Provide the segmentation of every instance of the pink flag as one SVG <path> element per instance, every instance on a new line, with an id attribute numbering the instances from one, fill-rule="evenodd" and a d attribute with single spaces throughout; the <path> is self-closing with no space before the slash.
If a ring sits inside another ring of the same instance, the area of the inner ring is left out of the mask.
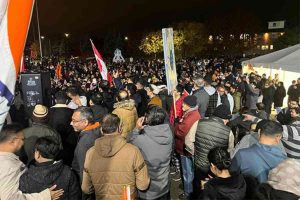
<path id="1" fill-rule="evenodd" d="M 102 57 L 96 48 L 91 39 L 90 39 L 93 50 L 97 63 L 99 70 L 103 79 L 103 80 L 107 80 L 111 85 L 112 83 L 112 78 L 110 74 L 107 69 L 106 64 L 104 62 Z"/>

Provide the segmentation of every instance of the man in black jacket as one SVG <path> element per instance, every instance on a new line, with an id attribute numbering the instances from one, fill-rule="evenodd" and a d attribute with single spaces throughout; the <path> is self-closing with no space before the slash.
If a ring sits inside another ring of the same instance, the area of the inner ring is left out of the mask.
<path id="1" fill-rule="evenodd" d="M 55 159 L 58 154 L 60 150 L 59 145 L 50 137 L 42 137 L 37 140 L 35 146 L 35 151 L 34 156 L 36 162 L 32 165 L 29 168 L 20 178 L 19 185 L 19 189 L 24 193 L 36 193 L 40 192 L 49 187 L 56 184 L 58 189 L 64 189 L 64 194 L 59 198 L 62 200 L 79 200 L 81 197 L 81 192 L 79 183 L 75 174 L 70 168 L 64 165 L 62 161 L 55 161 Z"/>
<path id="2" fill-rule="evenodd" d="M 139 82 L 138 80 L 136 84 L 137 90 L 137 95 L 138 93 L 141 97 L 141 102 L 138 107 L 137 109 L 138 113 L 138 117 L 140 117 L 144 116 L 147 109 L 148 101 L 147 91 L 144 88 L 144 82 L 143 80 L 139 80 Z"/>
<path id="3" fill-rule="evenodd" d="M 63 149 L 64 147 L 62 154 L 62 158 L 65 164 L 71 166 L 75 148 L 77 143 L 77 138 L 73 128 L 70 124 L 71 122 L 73 111 L 72 109 L 68 108 L 66 104 L 67 100 L 67 96 L 65 92 L 61 91 L 60 91 L 55 94 L 55 98 L 56 104 L 52 107 L 49 110 L 49 125 L 57 131 L 60 135 L 62 139 Z"/>
<path id="4" fill-rule="evenodd" d="M 104 106 L 103 105 L 103 96 L 101 94 L 97 93 L 98 94 L 93 94 L 90 99 L 89 103 L 90 107 L 92 110 L 94 117 L 94 121 L 97 122 L 101 123 L 105 115 L 108 114 L 108 109 Z"/>

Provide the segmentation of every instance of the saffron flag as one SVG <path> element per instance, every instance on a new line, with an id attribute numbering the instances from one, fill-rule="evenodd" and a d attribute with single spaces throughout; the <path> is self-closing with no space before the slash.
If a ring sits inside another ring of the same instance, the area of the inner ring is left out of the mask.
<path id="1" fill-rule="evenodd" d="M 91 43 L 95 57 L 95 59 L 96 59 L 99 70 L 103 79 L 103 80 L 107 80 L 111 86 L 112 83 L 112 78 L 110 74 L 107 69 L 106 64 L 104 62 L 102 57 L 96 48 L 92 41 L 93 40 L 89 40 L 91 41 Z"/>
<path id="2" fill-rule="evenodd" d="M 61 79 L 62 75 L 62 66 L 58 63 L 56 67 L 56 77 L 59 81 Z"/>
<path id="3" fill-rule="evenodd" d="M 34 3 L 34 0 L 1 0 L 0 3 L 0 67 L 1 71 L 0 76 L 0 131 L 2 128 L 4 123 L 11 104 L 14 97 L 14 93 L 16 78 L 19 72 L 20 68 L 21 59 L 26 39 L 31 16 Z"/>

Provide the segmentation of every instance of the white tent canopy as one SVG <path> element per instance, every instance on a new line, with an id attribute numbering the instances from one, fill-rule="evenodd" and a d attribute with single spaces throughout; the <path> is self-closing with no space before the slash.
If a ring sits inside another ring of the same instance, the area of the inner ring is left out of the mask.
<path id="1" fill-rule="evenodd" d="M 285 71 L 300 73 L 300 44 L 299 44 L 271 53 L 248 60 L 244 61 L 243 64 L 244 65 L 250 64 L 255 67 L 260 67 L 272 69 L 281 69 Z"/>
<path id="2" fill-rule="evenodd" d="M 242 62 L 243 68 L 243 73 L 247 73 L 256 72 L 261 75 L 266 73 L 266 75 L 274 78 L 277 73 L 279 76 L 279 80 L 283 82 L 286 89 L 291 85 L 293 80 L 297 80 L 300 76 L 300 44 L 299 44 L 268 54 L 261 56 Z M 286 97 L 284 103 L 286 103 Z"/>

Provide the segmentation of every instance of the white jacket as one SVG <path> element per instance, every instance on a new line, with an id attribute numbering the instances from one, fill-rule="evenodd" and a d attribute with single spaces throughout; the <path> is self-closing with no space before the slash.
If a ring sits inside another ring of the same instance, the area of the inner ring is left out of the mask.
<path id="1" fill-rule="evenodd" d="M 29 194 L 23 194 L 19 189 L 19 180 L 21 175 L 26 171 L 26 167 L 19 159 L 15 154 L 7 152 L 0 152 L 0 200 L 51 200 L 50 192 L 49 189 L 47 189 L 39 193 Z"/>

